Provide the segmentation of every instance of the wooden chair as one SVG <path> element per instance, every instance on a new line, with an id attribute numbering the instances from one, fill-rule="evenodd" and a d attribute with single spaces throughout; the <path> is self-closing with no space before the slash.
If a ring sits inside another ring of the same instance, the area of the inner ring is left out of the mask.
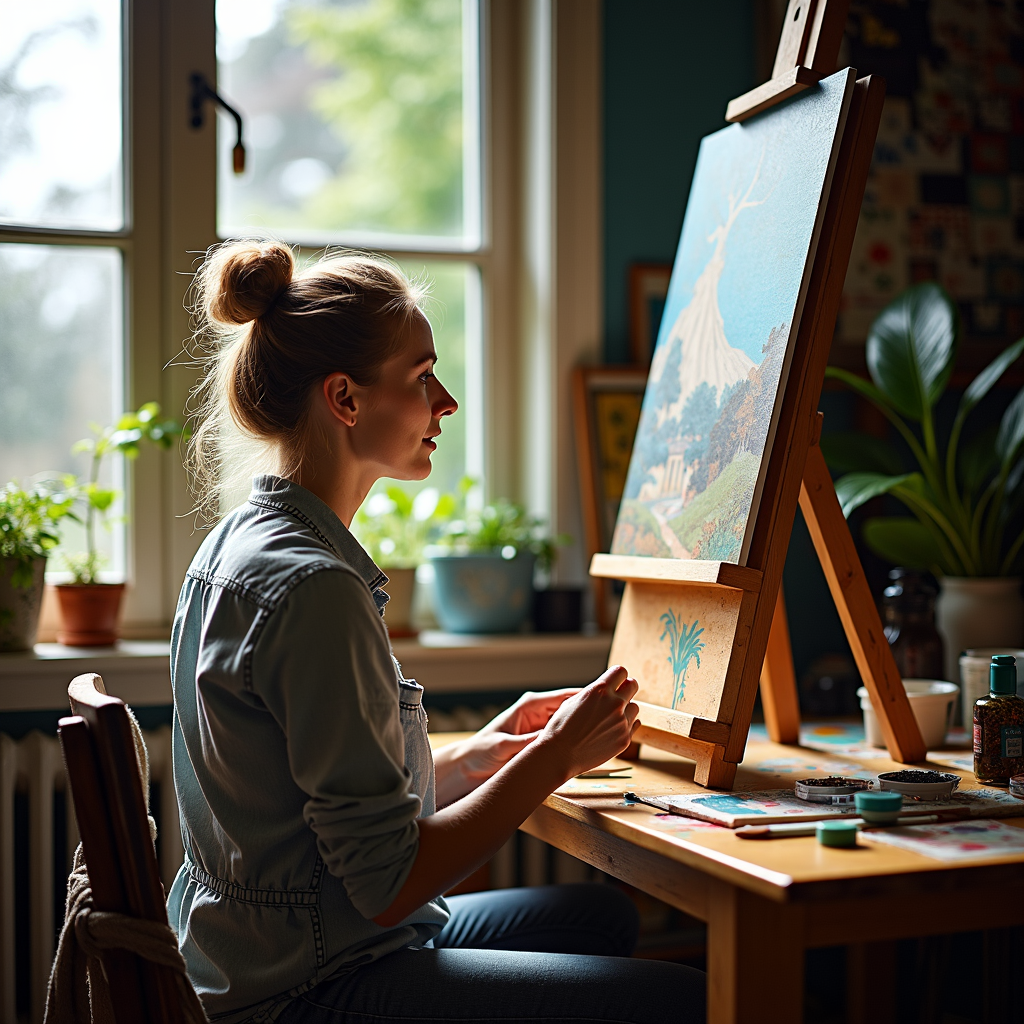
<path id="1" fill-rule="evenodd" d="M 107 695 L 100 675 L 92 673 L 76 676 L 68 690 L 73 716 L 60 720 L 58 731 L 91 887 L 93 908 L 167 924 L 166 904 L 148 819 L 147 804 L 129 711 L 121 700 Z M 109 984 L 112 1007 L 117 1024 L 170 1024 L 183 1019 L 181 977 L 169 967 L 156 964 L 126 950 L 110 949 L 102 957 Z"/>

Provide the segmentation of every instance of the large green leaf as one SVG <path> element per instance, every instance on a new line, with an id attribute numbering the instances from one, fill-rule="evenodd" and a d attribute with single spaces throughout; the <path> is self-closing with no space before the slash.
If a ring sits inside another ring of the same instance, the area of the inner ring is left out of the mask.
<path id="1" fill-rule="evenodd" d="M 893 517 L 874 517 L 865 521 L 863 528 L 864 540 L 873 551 L 885 560 L 897 565 L 920 569 L 929 569 L 942 563 L 942 555 L 938 542 L 930 530 L 917 520 L 906 516 Z"/>
<path id="2" fill-rule="evenodd" d="M 840 380 L 853 390 L 875 404 L 888 409 L 892 409 L 892 405 L 887 396 L 872 383 L 857 375 L 845 369 L 830 366 L 826 368 L 825 377 Z"/>
<path id="3" fill-rule="evenodd" d="M 1004 468 L 1017 458 L 1024 443 L 1024 389 L 1021 389 L 1012 401 L 1002 417 L 996 441 L 996 451 Z"/>
<path id="4" fill-rule="evenodd" d="M 958 318 L 955 306 L 942 287 L 933 282 L 926 282 L 910 288 L 885 308 L 873 324 L 867 340 L 866 356 L 869 373 L 877 386 L 904 415 L 919 421 L 943 393 L 953 367 L 959 338 Z"/>
<path id="5" fill-rule="evenodd" d="M 849 516 L 854 510 L 875 497 L 887 493 L 895 487 L 905 483 L 916 474 L 905 474 L 896 476 L 878 473 L 858 472 L 848 474 L 835 481 L 835 488 L 844 516 Z"/>
<path id="6" fill-rule="evenodd" d="M 991 389 L 998 381 L 1006 370 L 1024 353 L 1024 337 L 1007 348 L 983 370 L 978 374 L 966 389 L 961 399 L 958 411 L 958 418 L 966 416 Z"/>
<path id="7" fill-rule="evenodd" d="M 973 494 L 980 490 L 996 467 L 997 463 L 995 444 L 998 428 L 994 423 L 961 445 L 958 455 L 958 471 L 960 480 L 966 493 Z"/>
<path id="8" fill-rule="evenodd" d="M 899 473 L 903 467 L 898 453 L 888 441 L 860 432 L 851 431 L 823 434 L 820 441 L 820 447 L 830 468 L 839 472 L 871 471 L 893 475 Z"/>

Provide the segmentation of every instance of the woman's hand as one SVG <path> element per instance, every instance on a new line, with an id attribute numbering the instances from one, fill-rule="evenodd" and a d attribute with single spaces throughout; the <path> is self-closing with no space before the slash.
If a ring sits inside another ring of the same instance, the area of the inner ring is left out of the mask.
<path id="1" fill-rule="evenodd" d="M 440 749 L 435 756 L 436 791 L 438 806 L 444 806 L 464 796 L 495 774 L 513 757 L 539 736 L 553 714 L 565 700 L 580 692 L 577 687 L 541 693 L 528 692 L 473 736 Z"/>
<path id="2" fill-rule="evenodd" d="M 439 802 L 454 801 L 435 814 L 418 820 L 419 844 L 415 862 L 391 905 L 373 920 L 384 927 L 393 927 L 426 901 L 449 888 L 489 859 L 546 797 L 573 776 L 598 765 L 624 750 L 631 740 L 639 708 L 631 700 L 639 688 L 622 667 L 613 667 L 588 687 L 561 700 L 535 739 L 532 732 L 516 734 L 484 731 L 471 739 L 482 742 L 491 734 L 496 757 L 502 744 L 521 744 L 520 753 L 461 799 L 441 796 L 441 774 L 438 778 Z M 501 722 L 503 727 L 514 727 L 519 720 L 515 715 Z M 527 725 L 536 722 L 528 713 L 521 721 Z M 532 700 L 526 702 L 536 711 Z"/>
<path id="3" fill-rule="evenodd" d="M 638 685 L 622 666 L 612 666 L 592 684 L 562 702 L 553 714 L 538 739 L 544 745 L 556 750 L 565 758 L 567 779 L 591 769 L 624 751 L 631 741 L 639 709 L 632 699 L 638 691 Z"/>

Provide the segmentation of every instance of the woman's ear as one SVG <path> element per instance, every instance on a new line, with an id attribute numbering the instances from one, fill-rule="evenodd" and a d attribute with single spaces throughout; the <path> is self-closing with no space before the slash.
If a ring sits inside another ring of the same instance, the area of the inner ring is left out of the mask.
<path id="1" fill-rule="evenodd" d="M 356 424 L 360 400 L 361 388 L 347 375 L 339 371 L 326 377 L 323 382 L 322 391 L 329 414 L 339 422 L 350 427 Z"/>

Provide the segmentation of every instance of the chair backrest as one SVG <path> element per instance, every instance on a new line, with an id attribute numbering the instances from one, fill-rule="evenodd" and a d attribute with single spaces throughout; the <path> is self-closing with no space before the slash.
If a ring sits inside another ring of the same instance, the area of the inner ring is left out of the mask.
<path id="1" fill-rule="evenodd" d="M 68 690 L 73 716 L 60 720 L 58 730 L 95 908 L 167 924 L 166 906 L 149 825 L 143 786 L 129 714 L 122 700 L 106 695 L 101 676 L 91 673 L 75 677 Z M 135 1024 L 142 1021 L 170 1024 L 181 1015 L 175 1012 L 179 999 L 173 970 L 144 960 L 129 951 L 109 950 L 103 958 L 117 1024 Z"/>

